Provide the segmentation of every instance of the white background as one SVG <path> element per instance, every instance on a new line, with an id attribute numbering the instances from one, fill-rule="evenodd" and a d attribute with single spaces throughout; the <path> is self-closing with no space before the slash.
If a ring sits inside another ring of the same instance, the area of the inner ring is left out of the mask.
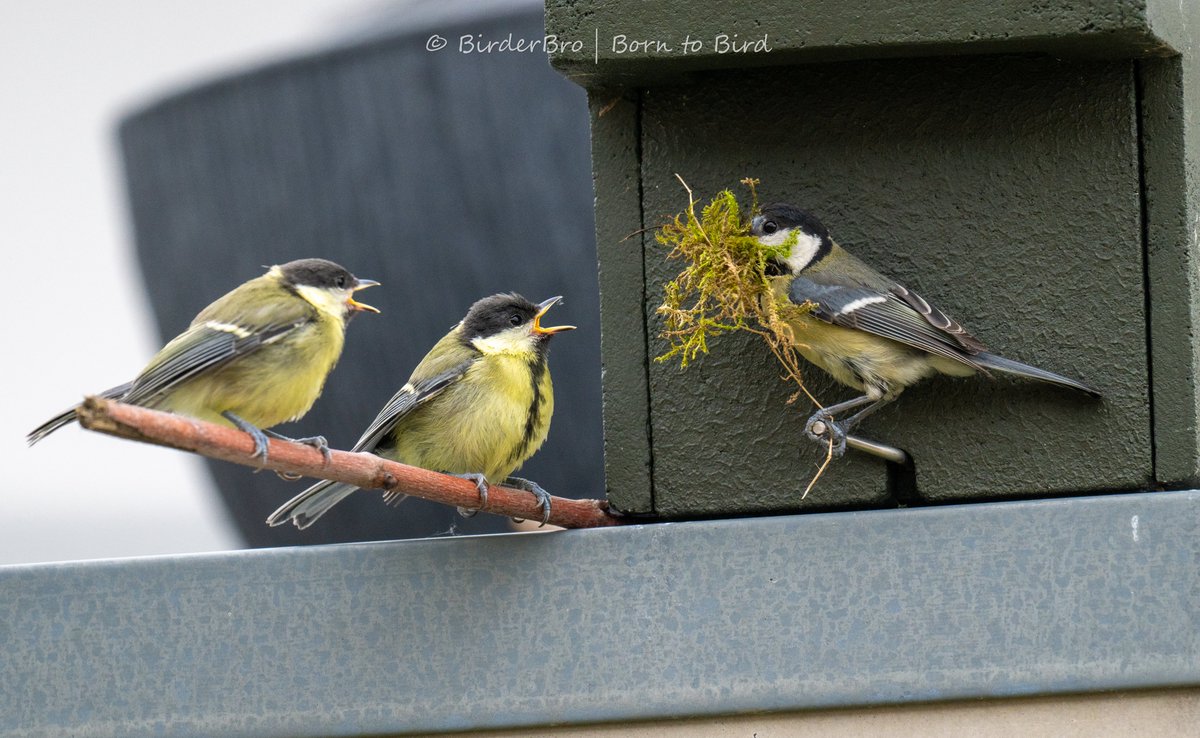
<path id="1" fill-rule="evenodd" d="M 0 246 L 3 250 L 6 348 L 0 370 L 6 399 L 0 418 L 0 461 L 6 477 L 0 489 L 0 564 L 219 550 L 240 545 L 198 460 L 178 452 L 116 440 L 69 427 L 28 449 L 24 433 L 85 395 L 131 379 L 159 346 L 133 257 L 114 130 L 120 114 L 175 89 L 315 46 L 333 29 L 362 10 L 362 3 L 345 0 L 0 0 Z"/>

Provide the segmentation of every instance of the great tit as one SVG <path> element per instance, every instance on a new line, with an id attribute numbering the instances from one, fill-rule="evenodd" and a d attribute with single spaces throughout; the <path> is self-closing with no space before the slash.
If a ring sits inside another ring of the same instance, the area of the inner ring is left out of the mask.
<path id="1" fill-rule="evenodd" d="M 959 377 L 992 370 L 1067 387 L 1100 398 L 1100 392 L 1078 381 L 993 354 L 959 324 L 912 291 L 881 274 L 840 247 L 815 216 L 790 204 L 771 204 L 751 219 L 751 232 L 762 244 L 781 245 L 795 238 L 787 259 L 771 259 L 766 268 L 777 296 L 785 295 L 795 304 L 811 303 L 816 306 L 794 324 L 799 353 L 839 381 L 864 395 L 817 411 L 806 422 L 805 434 L 815 441 L 832 441 L 835 456 L 845 451 L 847 433 L 870 413 L 898 397 L 905 388 L 938 372 Z M 834 417 L 857 408 L 857 413 L 835 423 Z"/>
<path id="2" fill-rule="evenodd" d="M 369 452 L 399 462 L 474 480 L 480 495 L 480 508 L 486 504 L 488 482 L 533 492 L 543 509 L 543 523 L 550 516 L 550 495 L 536 483 L 510 475 L 538 450 L 547 437 L 553 408 L 553 389 L 547 362 L 550 337 L 575 327 L 567 325 L 547 327 L 540 324 L 545 313 L 562 298 L 555 296 L 536 305 L 517 294 L 498 294 L 474 302 L 465 317 L 427 353 L 405 384 L 382 409 L 352 449 L 358 452 Z M 300 529 L 306 528 L 358 487 L 324 480 L 302 492 L 272 513 L 266 522 L 273 527 L 290 520 Z M 399 501 L 405 495 L 388 493 L 385 502 Z"/>
<path id="3" fill-rule="evenodd" d="M 334 262 L 313 258 L 272 266 L 264 275 L 244 283 L 200 311 L 187 330 L 165 345 L 134 380 L 102 392 L 103 397 L 237 427 L 253 436 L 255 443 L 254 456 L 267 458 L 267 428 L 302 417 L 311 408 L 342 351 L 346 324 L 357 311 L 379 312 L 376 308 L 356 301 L 353 293 L 379 283 L 368 279 L 359 279 Z M 27 435 L 30 446 L 76 418 L 76 406 L 52 418 Z M 328 447 L 322 437 L 294 439 L 317 447 L 328 457 Z"/>

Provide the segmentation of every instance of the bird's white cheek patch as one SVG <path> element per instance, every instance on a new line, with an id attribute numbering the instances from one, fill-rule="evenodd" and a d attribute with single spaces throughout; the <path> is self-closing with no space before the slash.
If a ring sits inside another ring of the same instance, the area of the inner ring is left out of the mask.
<path id="1" fill-rule="evenodd" d="M 321 312 L 336 316 L 340 316 L 345 313 L 348 299 L 352 293 L 348 290 L 330 290 L 317 288 L 305 285 L 296 286 L 296 292 Z"/>
<path id="2" fill-rule="evenodd" d="M 784 243 L 784 242 L 790 234 L 790 231 L 784 230 L 779 230 L 771 234 L 764 234 L 757 237 L 760 242 L 768 246 L 778 246 Z"/>
<path id="3" fill-rule="evenodd" d="M 787 262 L 794 273 L 798 272 L 809 266 L 817 255 L 821 245 L 821 239 L 814 235 L 801 232 L 798 236 Z"/>
<path id="4" fill-rule="evenodd" d="M 887 298 L 882 296 L 870 296 L 857 299 L 848 303 L 836 312 L 839 316 L 851 313 L 868 305 L 885 302 Z"/>
<path id="5" fill-rule="evenodd" d="M 474 338 L 471 342 L 478 350 L 485 354 L 523 354 L 532 351 L 533 341 L 528 329 L 523 326 L 516 329 L 507 330 L 491 336 Z"/>

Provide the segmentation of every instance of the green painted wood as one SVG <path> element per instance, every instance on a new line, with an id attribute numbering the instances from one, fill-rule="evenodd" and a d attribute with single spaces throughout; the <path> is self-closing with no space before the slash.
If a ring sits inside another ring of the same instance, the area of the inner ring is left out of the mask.
<path id="1" fill-rule="evenodd" d="M 1008 382 L 937 380 L 915 389 L 864 427 L 862 434 L 907 448 L 916 458 L 916 483 L 925 499 L 944 501 L 1189 484 L 1200 478 L 1200 340 L 1200 277 L 1200 67 L 1197 51 L 1200 5 L 1162 0 L 1115 0 L 1024 2 L 844 3 L 822 0 L 799 5 L 768 0 L 697 7 L 627 1 L 566 3 L 550 0 L 546 28 L 560 40 L 587 39 L 575 51 L 561 43 L 551 56 L 558 69 L 584 86 L 623 83 L 641 95 L 643 225 L 681 210 L 685 197 L 672 176 L 679 171 L 705 197 L 747 175 L 762 178 L 764 198 L 792 200 L 819 213 L 839 241 L 940 304 L 1001 354 L 1088 380 L 1106 392 L 1098 404 L 1055 389 Z M 882 466 L 866 458 L 839 461 L 817 493 L 800 504 L 798 494 L 817 462 L 798 440 L 804 408 L 779 410 L 780 388 L 751 340 L 737 337 L 687 377 L 665 366 L 650 366 L 649 393 L 655 510 L 671 516 L 883 503 L 888 497 Z M 655 260 L 656 244 L 645 238 L 645 317 L 651 335 L 657 332 L 658 290 L 673 268 Z M 771 37 L 770 52 L 715 54 L 711 40 L 718 33 Z M 658 43 L 614 52 L 609 42 L 618 35 Z M 814 387 L 824 401 L 831 389 L 814 369 Z M 744 492 L 714 487 L 712 479 L 734 479 Z M 681 54 L 683 36 L 706 43 Z"/>
<path id="2" fill-rule="evenodd" d="M 651 475 L 651 446 L 647 383 L 646 328 L 641 308 L 646 300 L 641 237 L 632 234 L 642 228 L 639 165 L 639 105 L 636 94 L 627 97 L 620 91 L 595 90 L 589 93 L 596 213 L 596 231 L 601 299 L 601 351 L 603 368 L 605 463 L 606 485 L 609 502 L 622 512 L 643 513 L 654 511 Z"/>
<path id="3" fill-rule="evenodd" d="M 1040 53 L 1061 56 L 1128 58 L 1172 54 L 1187 37 L 1185 21 L 1172 0 L 1054 0 L 1032 3 L 1022 0 L 926 0 L 922 2 L 886 2 L 847 3 L 840 0 L 753 0 L 735 3 L 683 4 L 622 0 L 589 1 L 549 0 L 546 4 L 547 31 L 560 42 L 550 57 L 559 71 L 586 86 L 604 83 L 643 84 L 694 71 L 784 65 L 821 61 L 957 54 Z M 770 50 L 752 46 L 761 39 Z"/>
<path id="4" fill-rule="evenodd" d="M 795 202 L 816 212 L 841 244 L 924 295 L 962 322 L 998 353 L 1092 382 L 1107 395 L 1102 403 L 1062 389 L 985 378 L 935 379 L 910 391 L 859 428 L 862 435 L 908 449 L 915 457 L 919 492 L 928 499 L 946 501 L 1140 487 L 1152 482 L 1134 75 L 1132 62 L 996 57 L 849 63 L 710 75 L 703 83 L 645 91 L 643 175 L 647 223 L 687 204 L 673 173 L 681 172 L 704 198 L 748 175 L 760 177 L 762 198 Z M 811 407 L 783 408 L 788 392 L 766 351 L 747 339 L 718 344 L 694 371 L 653 366 L 651 388 L 657 509 L 666 514 L 749 511 L 879 502 L 885 491 L 881 464 L 851 452 L 802 504 L 797 499 L 816 457 L 799 432 Z M 679 266 L 649 259 L 649 309 L 661 298 L 661 285 Z M 851 390 L 834 388 L 813 368 L 814 389 L 825 405 L 852 396 Z M 734 480 L 736 485 L 711 485 L 711 479 Z"/>
<path id="5" fill-rule="evenodd" d="M 1147 247 L 1147 282 L 1151 304 L 1149 340 L 1152 351 L 1156 473 L 1160 482 L 1175 484 L 1200 479 L 1200 391 L 1195 380 L 1200 371 L 1200 261 L 1200 110 L 1200 46 L 1195 35 L 1200 26 L 1200 2 L 1154 4 L 1156 25 L 1175 31 L 1172 40 L 1181 55 L 1168 59 L 1147 59 L 1139 62 Z"/>

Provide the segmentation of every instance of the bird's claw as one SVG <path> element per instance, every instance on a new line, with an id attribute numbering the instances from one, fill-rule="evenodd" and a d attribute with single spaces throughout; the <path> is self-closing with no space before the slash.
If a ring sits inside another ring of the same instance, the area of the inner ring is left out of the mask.
<path id="1" fill-rule="evenodd" d="M 825 412 L 820 411 L 811 415 L 804 428 L 805 435 L 810 439 L 820 443 L 831 444 L 831 452 L 834 457 L 840 457 L 845 453 L 847 434 L 844 428 Z"/>
<path id="2" fill-rule="evenodd" d="M 535 482 L 530 480 L 517 477 L 509 477 L 505 480 L 504 485 L 529 492 L 534 495 L 537 500 L 538 505 L 543 511 L 540 527 L 548 523 L 551 511 L 551 502 L 552 496 L 543 488 Z"/>
<path id="3" fill-rule="evenodd" d="M 269 439 L 266 432 L 231 412 L 227 411 L 221 414 L 240 430 L 248 434 L 254 442 L 254 450 L 251 454 L 250 458 L 260 458 L 265 465 L 268 458 Z"/>
<path id="4" fill-rule="evenodd" d="M 473 509 L 459 506 L 457 509 L 458 513 L 464 517 L 472 517 L 487 505 L 489 484 L 485 476 L 479 473 L 463 473 L 450 475 L 471 481 L 475 483 L 479 496 L 479 506 Z"/>
<path id="5" fill-rule="evenodd" d="M 310 446 L 319 451 L 323 457 L 324 465 L 327 466 L 332 463 L 332 453 L 326 438 L 320 435 L 316 436 L 301 438 L 292 440 L 297 443 Z"/>
<path id="6" fill-rule="evenodd" d="M 252 458 L 259 457 L 265 465 L 268 459 L 269 440 L 266 435 L 259 429 L 254 429 L 245 431 L 250 434 L 254 441 L 255 448 L 251 455 Z"/>
<path id="7" fill-rule="evenodd" d="M 310 446 L 321 452 L 325 466 L 328 466 L 332 461 L 332 455 L 331 450 L 326 438 L 320 435 L 300 438 L 293 438 L 268 430 L 263 433 L 273 438 L 281 440 L 300 444 Z"/>

